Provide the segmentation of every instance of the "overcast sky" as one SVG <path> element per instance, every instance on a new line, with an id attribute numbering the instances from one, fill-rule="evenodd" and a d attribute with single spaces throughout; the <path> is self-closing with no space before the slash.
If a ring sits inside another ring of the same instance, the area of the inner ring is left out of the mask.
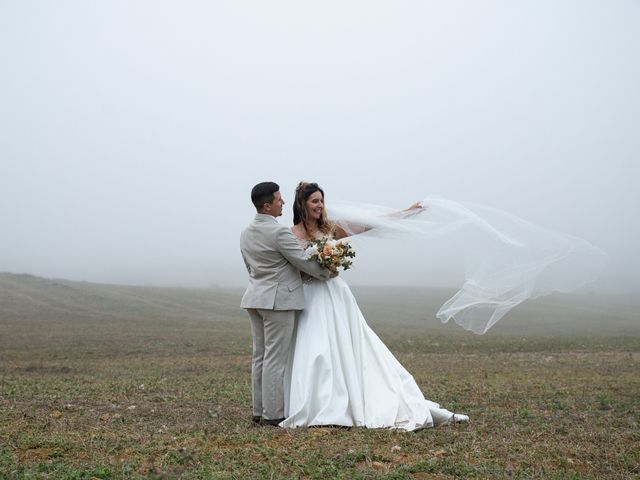
<path id="1" fill-rule="evenodd" d="M 129 1 L 0 1 L 0 270 L 79 280 L 133 284 L 195 286 L 243 286 L 247 281 L 238 246 L 239 233 L 255 214 L 248 195 L 255 182 L 276 180 L 288 205 L 280 221 L 290 225 L 293 190 L 300 179 L 320 182 L 330 200 L 341 199 L 403 207 L 429 194 L 494 206 L 555 230 L 585 238 L 610 254 L 610 264 L 595 289 L 635 292 L 640 289 L 640 165 L 640 1 L 369 1 L 363 2 Z M 350 283 L 446 284 L 445 275 L 411 273 L 412 264 L 381 268 L 359 257 L 362 267 L 347 273 Z"/>

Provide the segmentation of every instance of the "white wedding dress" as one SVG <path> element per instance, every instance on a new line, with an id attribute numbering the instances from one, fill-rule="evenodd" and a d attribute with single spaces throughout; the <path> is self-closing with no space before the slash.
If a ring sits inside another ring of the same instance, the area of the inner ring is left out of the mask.
<path id="1" fill-rule="evenodd" d="M 346 282 L 337 277 L 327 281 L 307 280 L 304 284 L 305 307 L 298 319 L 295 341 L 285 379 L 285 419 L 279 426 L 291 428 L 318 425 L 360 426 L 371 428 L 392 428 L 412 430 L 460 421 L 469 420 L 466 415 L 455 414 L 426 399 L 415 381 L 367 324 Z"/>
<path id="2" fill-rule="evenodd" d="M 464 244 L 465 281 L 460 290 L 439 309 L 437 316 L 445 322 L 452 318 L 467 330 L 483 334 L 513 308 L 528 299 L 555 292 L 571 292 L 597 278 L 606 263 L 606 254 L 584 240 L 548 230 L 496 209 L 474 204 L 463 204 L 435 196 L 428 196 L 422 203 L 426 208 L 401 212 L 385 207 L 349 202 L 333 203 L 327 215 L 349 235 L 358 234 L 359 241 L 375 238 L 442 240 Z M 286 427 L 323 425 L 363 426 L 373 428 L 394 428 L 410 430 L 469 419 L 466 415 L 455 414 L 426 399 L 411 375 L 406 371 L 367 324 L 347 284 L 338 277 L 325 282 L 313 280 L 304 283 L 305 308 L 299 316 L 295 344 L 285 378 L 285 420 L 279 425 Z"/>

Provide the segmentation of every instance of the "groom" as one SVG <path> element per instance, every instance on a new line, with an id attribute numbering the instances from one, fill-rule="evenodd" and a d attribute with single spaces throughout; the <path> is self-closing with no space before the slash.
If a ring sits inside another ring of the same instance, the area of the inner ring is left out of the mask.
<path id="1" fill-rule="evenodd" d="M 306 259 L 303 249 L 290 229 L 278 223 L 276 218 L 281 216 L 284 203 L 277 184 L 272 182 L 263 182 L 254 186 L 251 192 L 251 199 L 257 211 L 254 221 L 241 233 L 240 246 L 243 258 L 250 277 L 249 283 L 241 302 L 241 307 L 246 309 L 250 318 L 253 338 L 252 379 L 253 422 L 277 426 L 284 418 L 284 373 L 293 339 L 296 311 L 304 309 L 304 299 L 300 270 L 322 280 L 328 279 L 331 273 L 313 261 Z"/>

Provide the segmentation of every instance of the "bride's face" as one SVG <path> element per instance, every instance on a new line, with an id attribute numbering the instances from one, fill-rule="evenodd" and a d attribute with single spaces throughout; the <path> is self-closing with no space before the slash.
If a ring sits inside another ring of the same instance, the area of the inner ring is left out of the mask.
<path id="1" fill-rule="evenodd" d="M 316 191 L 307 198 L 306 204 L 307 214 L 309 219 L 318 220 L 321 218 L 322 213 L 324 206 L 324 201 L 322 193 L 320 191 Z"/>

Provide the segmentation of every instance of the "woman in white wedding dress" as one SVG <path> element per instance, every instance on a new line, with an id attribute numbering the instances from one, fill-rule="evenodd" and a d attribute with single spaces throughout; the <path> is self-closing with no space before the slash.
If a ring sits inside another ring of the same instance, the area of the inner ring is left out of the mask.
<path id="1" fill-rule="evenodd" d="M 359 426 L 371 428 L 392 428 L 412 430 L 469 420 L 466 415 L 455 414 L 426 399 L 412 377 L 367 324 L 347 283 L 338 276 L 325 282 L 304 277 L 305 308 L 298 318 L 295 346 L 286 374 L 285 397 L 285 419 L 279 426 L 291 428 L 318 425 Z M 315 183 L 300 183 L 296 191 L 293 232 L 305 247 L 310 239 L 322 237 L 343 238 L 348 235 L 344 229 L 327 221 L 324 205 L 324 191 Z M 422 209 L 420 204 L 414 204 L 407 211 Z"/>

